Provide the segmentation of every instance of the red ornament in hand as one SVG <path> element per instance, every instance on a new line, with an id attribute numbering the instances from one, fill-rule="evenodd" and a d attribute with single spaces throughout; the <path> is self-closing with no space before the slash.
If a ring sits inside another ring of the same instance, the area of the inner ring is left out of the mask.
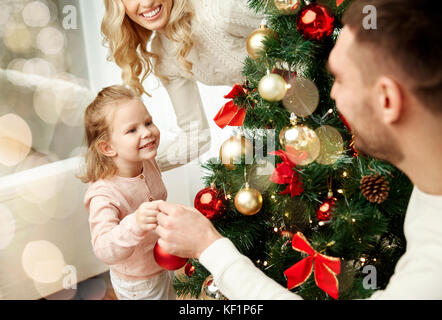
<path id="1" fill-rule="evenodd" d="M 207 187 L 198 192 L 195 198 L 194 203 L 194 207 L 200 211 L 204 216 L 210 220 L 215 219 L 221 217 L 225 213 L 227 209 L 228 201 L 224 193 L 220 191 L 213 187 Z"/>
<path id="2" fill-rule="evenodd" d="M 175 270 L 179 269 L 185 265 L 188 260 L 187 258 L 183 258 L 169 254 L 156 243 L 153 250 L 154 258 L 157 264 L 161 266 L 163 268 L 169 270 Z"/>
<path id="3" fill-rule="evenodd" d="M 298 16 L 297 21 L 297 28 L 300 33 L 308 40 L 322 40 L 326 37 L 330 36 L 334 30 L 335 24 L 335 19 L 326 6 L 317 3 L 313 3 L 303 8 Z"/>

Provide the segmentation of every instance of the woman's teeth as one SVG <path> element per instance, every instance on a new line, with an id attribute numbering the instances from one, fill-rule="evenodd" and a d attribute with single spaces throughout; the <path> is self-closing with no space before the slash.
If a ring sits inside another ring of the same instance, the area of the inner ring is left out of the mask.
<path id="1" fill-rule="evenodd" d="M 142 16 L 146 18 L 151 18 L 159 13 L 159 12 L 161 8 L 161 6 L 158 7 L 158 8 L 154 10 L 147 13 L 143 13 Z"/>

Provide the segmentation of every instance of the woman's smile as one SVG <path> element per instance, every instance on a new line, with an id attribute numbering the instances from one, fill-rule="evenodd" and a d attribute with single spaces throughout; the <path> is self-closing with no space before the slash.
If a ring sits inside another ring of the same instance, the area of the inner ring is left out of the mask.
<path id="1" fill-rule="evenodd" d="M 156 7 L 155 8 L 146 10 L 141 13 L 140 16 L 148 21 L 152 21 L 159 17 L 161 15 L 163 6 L 161 5 L 160 5 Z"/>
<path id="2" fill-rule="evenodd" d="M 129 18 L 140 26 L 148 30 L 155 31 L 163 30 L 168 24 L 171 15 L 171 11 L 173 6 L 173 0 L 119 0 L 123 2 L 125 8 L 125 12 Z"/>

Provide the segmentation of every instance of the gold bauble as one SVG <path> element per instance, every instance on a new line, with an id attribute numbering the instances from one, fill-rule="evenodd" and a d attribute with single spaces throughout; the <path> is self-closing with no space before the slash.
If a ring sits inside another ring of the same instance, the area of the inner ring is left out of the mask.
<path id="1" fill-rule="evenodd" d="M 234 204 L 236 209 L 241 213 L 245 215 L 253 215 L 259 212 L 262 208 L 263 200 L 261 193 L 257 190 L 253 188 L 246 184 L 245 188 L 241 189 L 236 195 L 234 199 Z"/>
<path id="2" fill-rule="evenodd" d="M 262 78 L 259 83 L 258 87 L 258 91 L 260 95 L 263 99 L 268 101 L 273 102 L 279 101 L 283 99 L 287 92 L 287 84 L 285 80 L 281 75 L 274 73 L 269 73 Z"/>
<path id="3" fill-rule="evenodd" d="M 264 46 L 262 42 L 266 36 L 270 35 L 272 31 L 263 24 L 262 24 L 259 29 L 254 30 L 249 36 L 246 43 L 246 48 L 248 53 L 251 58 L 255 60 L 259 57 L 259 53 L 264 49 Z"/>
<path id="4" fill-rule="evenodd" d="M 202 285 L 200 297 L 200 300 L 228 300 L 221 292 L 216 285 L 213 278 L 213 275 L 209 275 L 205 280 Z"/>
<path id="5" fill-rule="evenodd" d="M 290 81 L 290 85 L 286 95 L 282 101 L 282 103 L 287 110 L 294 113 L 300 117 L 306 117 L 311 115 L 316 109 L 319 103 L 319 92 L 314 82 L 309 79 L 300 77 L 296 77 Z"/>
<path id="6" fill-rule="evenodd" d="M 253 144 L 243 136 L 238 134 L 230 138 L 223 143 L 220 149 L 219 156 L 222 162 L 227 169 L 231 170 L 235 169 L 235 164 L 241 163 L 243 157 L 245 159 L 245 163 L 249 164 L 253 162 Z"/>
<path id="7" fill-rule="evenodd" d="M 320 141 L 320 147 L 321 145 L 320 153 L 316 161 L 321 164 L 330 165 L 336 162 L 343 152 L 344 150 L 344 142 L 342 137 L 338 130 L 328 125 L 324 125 L 316 129 L 315 131 Z"/>
<path id="8" fill-rule="evenodd" d="M 274 0 L 274 3 L 277 9 L 283 14 L 294 14 L 298 13 L 301 7 L 301 0 Z"/>
<path id="9" fill-rule="evenodd" d="M 283 128 L 280 133 L 280 144 L 285 149 L 290 160 L 297 165 L 305 166 L 311 163 L 319 156 L 320 150 L 320 141 L 314 130 L 306 126 L 297 124 L 296 121 L 292 121 L 290 125 Z"/>

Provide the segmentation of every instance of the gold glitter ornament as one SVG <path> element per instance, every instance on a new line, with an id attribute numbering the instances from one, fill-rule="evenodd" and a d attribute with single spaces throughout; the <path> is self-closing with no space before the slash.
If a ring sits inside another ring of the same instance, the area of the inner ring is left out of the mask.
<path id="1" fill-rule="evenodd" d="M 287 110 L 287 111 L 295 113 L 296 116 L 301 117 L 306 117 L 311 115 L 316 109 L 319 103 L 319 92 L 314 82 L 308 78 L 296 77 L 289 82 L 290 86 L 285 96 L 282 101 L 282 103 Z"/>
<path id="2" fill-rule="evenodd" d="M 320 141 L 314 130 L 302 124 L 298 124 L 296 115 L 292 113 L 290 125 L 283 128 L 280 133 L 280 144 L 286 151 L 289 158 L 294 164 L 304 166 L 309 164 L 316 160 L 320 153 Z"/>
<path id="3" fill-rule="evenodd" d="M 333 127 L 328 125 L 325 125 L 315 129 L 315 131 L 320 141 L 320 153 L 316 161 L 319 163 L 326 165 L 330 165 L 336 162 L 344 151 L 344 142 L 342 137 L 338 130 Z"/>

